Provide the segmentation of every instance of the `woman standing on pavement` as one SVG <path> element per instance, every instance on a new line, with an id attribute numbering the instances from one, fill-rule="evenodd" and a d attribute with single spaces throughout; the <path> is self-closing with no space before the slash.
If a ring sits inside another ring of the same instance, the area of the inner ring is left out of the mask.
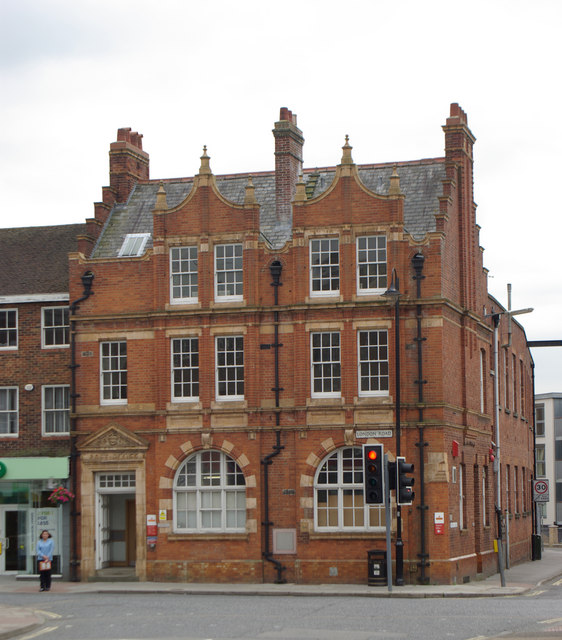
<path id="1" fill-rule="evenodd" d="M 47 530 L 43 530 L 40 535 L 36 548 L 36 553 L 40 578 L 40 591 L 49 591 L 51 586 L 51 570 L 54 546 L 54 541 L 51 535 Z"/>

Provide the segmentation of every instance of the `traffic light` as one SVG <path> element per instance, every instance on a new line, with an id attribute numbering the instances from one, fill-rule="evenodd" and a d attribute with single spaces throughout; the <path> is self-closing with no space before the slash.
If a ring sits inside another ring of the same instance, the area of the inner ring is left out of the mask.
<path id="1" fill-rule="evenodd" d="M 415 497 L 415 494 L 412 489 L 414 482 L 414 478 L 407 475 L 414 471 L 414 464 L 405 462 L 405 457 L 399 457 L 396 458 L 396 501 L 398 505 L 410 505 Z"/>
<path id="2" fill-rule="evenodd" d="M 364 495 L 366 504 L 385 504 L 384 481 L 384 464 L 383 445 L 363 445 L 364 479 Z"/>

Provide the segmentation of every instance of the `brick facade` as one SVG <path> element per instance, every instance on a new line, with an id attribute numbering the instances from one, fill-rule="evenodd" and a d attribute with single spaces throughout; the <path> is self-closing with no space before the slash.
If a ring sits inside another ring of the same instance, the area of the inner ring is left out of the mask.
<path id="1" fill-rule="evenodd" d="M 368 549 L 384 549 L 385 527 L 322 526 L 320 519 L 335 518 L 316 483 L 327 456 L 379 439 L 392 460 L 396 454 L 395 405 L 394 310 L 381 290 L 364 292 L 358 288 L 358 238 L 383 236 L 386 240 L 386 268 L 400 277 L 401 453 L 415 465 L 415 502 L 402 510 L 405 580 L 446 584 L 496 572 L 494 499 L 496 482 L 491 454 L 494 436 L 493 327 L 490 313 L 503 310 L 488 294 L 473 200 L 472 151 L 474 140 L 461 107 L 453 105 L 445 126 L 445 158 L 388 165 L 355 166 L 347 140 L 338 167 L 301 171 L 303 137 L 292 113 L 284 108 L 275 127 L 276 173 L 250 176 L 213 176 L 205 149 L 199 174 L 188 180 L 153 182 L 136 167 L 111 187 L 121 194 L 106 206 L 96 205 L 96 217 L 87 223 L 89 236 L 70 260 L 70 299 L 80 296 L 79 279 L 85 270 L 94 273 L 94 295 L 82 303 L 76 322 L 78 369 L 77 445 L 80 452 L 82 580 L 112 561 L 111 552 L 100 558 L 91 533 L 100 501 L 98 474 L 136 473 L 136 489 L 127 494 L 134 503 L 134 542 L 136 571 L 140 579 L 199 581 L 364 582 Z M 507 407 L 501 392 L 506 379 L 500 366 L 501 474 L 510 466 L 514 515 L 510 522 L 511 562 L 528 558 L 531 534 L 532 422 L 531 360 L 522 326 L 514 322 L 508 344 L 507 323 L 500 321 L 500 356 L 515 367 L 516 382 Z M 173 486 L 186 462 L 205 454 L 222 453 L 244 474 L 245 506 L 244 527 L 180 526 Z M 388 390 L 363 394 L 359 387 L 359 332 L 388 332 Z M 198 394 L 190 401 L 173 401 L 171 343 L 182 338 L 198 339 Z M 127 397 L 119 402 L 104 402 L 100 395 L 100 343 L 126 342 Z M 243 342 L 243 395 L 218 396 L 216 339 L 234 336 Z M 215 290 L 215 247 L 242 244 L 242 297 L 219 298 Z M 171 292 L 171 249 L 197 247 L 197 296 L 178 304 Z M 334 392 L 315 393 L 312 380 L 313 336 L 329 333 L 338 344 Z M 311 247 L 316 239 L 337 239 L 337 284 L 323 294 L 311 285 Z M 150 233 L 148 248 L 139 256 L 118 257 L 125 233 Z M 352 506 L 344 490 L 338 507 L 341 518 L 361 517 L 362 507 Z M 296 549 L 277 554 L 276 544 L 295 535 Z M 434 513 L 445 513 L 444 534 L 434 533 Z M 439 183 L 437 198 L 424 201 L 430 179 Z M 147 534 L 146 516 L 157 516 L 157 529 Z M 272 264 L 281 269 L 279 287 L 273 281 Z M 272 192 L 274 204 L 268 219 L 267 201 Z"/>

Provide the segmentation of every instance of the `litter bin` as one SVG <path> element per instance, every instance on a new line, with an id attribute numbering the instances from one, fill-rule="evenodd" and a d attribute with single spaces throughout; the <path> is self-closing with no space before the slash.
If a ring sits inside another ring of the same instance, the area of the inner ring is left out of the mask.
<path id="1" fill-rule="evenodd" d="M 542 556 L 542 542 L 541 535 L 533 534 L 532 537 L 532 560 L 541 560 Z"/>
<path id="2" fill-rule="evenodd" d="M 387 584 L 387 566 L 386 551 L 375 550 L 371 550 L 367 552 L 368 554 L 368 586 L 383 586 Z"/>

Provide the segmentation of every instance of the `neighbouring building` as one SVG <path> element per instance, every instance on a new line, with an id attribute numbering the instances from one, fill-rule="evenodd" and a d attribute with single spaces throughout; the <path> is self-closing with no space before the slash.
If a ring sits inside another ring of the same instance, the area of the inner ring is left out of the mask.
<path id="1" fill-rule="evenodd" d="M 559 531 L 562 524 L 562 393 L 547 393 L 535 395 L 535 427 L 536 479 L 548 479 L 549 489 L 549 501 L 538 503 L 543 537 L 546 543 L 557 544 L 562 541 Z"/>
<path id="2" fill-rule="evenodd" d="M 0 574 L 36 574 L 35 546 L 41 530 L 46 528 L 53 534 L 55 542 L 54 572 L 68 575 L 70 503 L 51 503 L 48 499 L 54 489 L 61 487 L 69 489 L 70 411 L 68 253 L 77 251 L 77 236 L 85 230 L 85 224 L 0 229 Z"/>
<path id="3" fill-rule="evenodd" d="M 179 179 L 150 180 L 148 155 L 142 148 L 142 136 L 124 128 L 110 147 L 110 180 L 70 262 L 70 299 L 81 297 L 81 276 L 93 273 L 93 290 L 75 315 L 76 371 L 77 526 L 81 580 L 91 579 L 106 566 L 133 566 L 140 580 L 219 581 L 364 582 L 367 578 L 367 552 L 385 548 L 385 508 L 364 504 L 362 444 L 382 443 L 391 460 L 396 459 L 396 404 L 400 409 L 400 454 L 415 465 L 415 501 L 400 511 L 405 581 L 441 583 L 465 581 L 497 571 L 494 461 L 496 405 L 501 435 L 501 509 L 509 503 L 509 551 L 511 563 L 530 558 L 533 454 L 531 359 L 522 325 L 501 319 L 502 307 L 488 294 L 473 195 L 473 138 L 464 111 L 454 103 L 444 126 L 445 157 L 383 164 L 355 165 L 347 137 L 338 166 L 303 169 L 303 135 L 292 112 L 284 107 L 274 127 L 275 171 L 215 176 L 205 147 L 198 175 Z M 401 296 L 396 304 L 384 293 L 398 285 Z M 494 318 L 499 318 L 498 344 L 494 345 Z M 398 512 L 393 504 L 392 529 L 395 536 Z"/>

